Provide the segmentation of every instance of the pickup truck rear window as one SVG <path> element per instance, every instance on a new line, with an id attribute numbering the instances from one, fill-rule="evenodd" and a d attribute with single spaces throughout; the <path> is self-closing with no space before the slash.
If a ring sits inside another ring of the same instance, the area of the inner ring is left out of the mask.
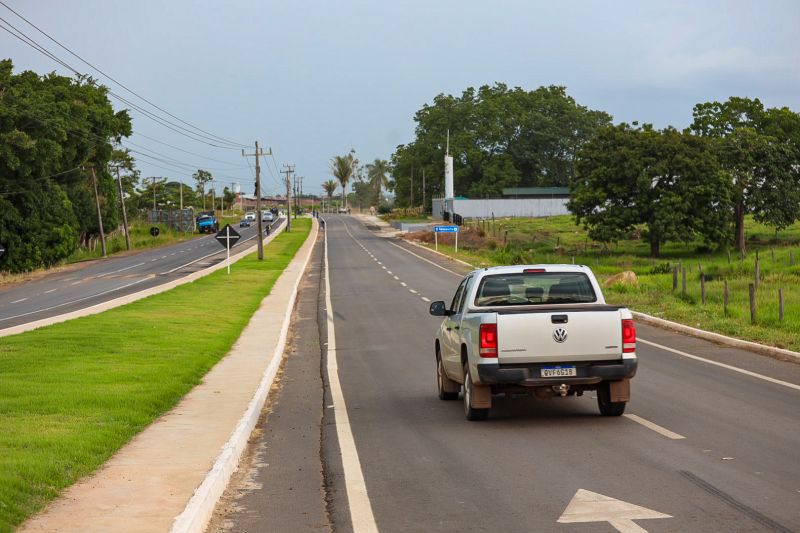
<path id="1" fill-rule="evenodd" d="M 487 276 L 483 278 L 477 290 L 474 305 L 479 307 L 496 306 L 552 304 L 587 303 L 597 302 L 597 298 L 589 278 L 584 273 L 566 272 L 529 272 Z"/>

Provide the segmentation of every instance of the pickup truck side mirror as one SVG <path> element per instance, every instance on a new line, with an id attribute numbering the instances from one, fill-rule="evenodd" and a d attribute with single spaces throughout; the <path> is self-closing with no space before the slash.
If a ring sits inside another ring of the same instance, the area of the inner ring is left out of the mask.
<path id="1" fill-rule="evenodd" d="M 436 316 L 448 316 L 451 314 L 448 310 L 444 301 L 435 301 L 430 304 L 430 309 L 429 311 L 431 315 Z"/>

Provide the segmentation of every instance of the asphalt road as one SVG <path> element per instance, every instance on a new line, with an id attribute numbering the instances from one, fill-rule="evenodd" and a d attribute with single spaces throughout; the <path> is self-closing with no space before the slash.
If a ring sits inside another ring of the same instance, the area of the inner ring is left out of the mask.
<path id="1" fill-rule="evenodd" d="M 212 234 L 176 244 L 72 265 L 66 268 L 23 283 L 0 286 L 0 330 L 10 327 L 73 311 L 168 282 L 225 260 L 225 250 Z M 248 228 L 233 227 L 242 237 L 232 249 L 232 253 L 252 244 L 257 232 L 256 224 Z M 274 224 L 276 228 L 285 221 L 279 219 Z"/>
<path id="2" fill-rule="evenodd" d="M 632 399 L 623 418 L 600 417 L 593 396 L 546 400 L 495 397 L 489 421 L 469 422 L 464 419 L 461 402 L 441 402 L 436 395 L 433 337 L 439 321 L 428 314 L 429 300 L 450 300 L 465 267 L 443 260 L 424 251 L 377 236 L 352 217 L 327 217 L 332 318 L 335 329 L 335 352 L 322 354 L 326 397 L 321 410 L 320 457 L 272 455 L 268 446 L 260 460 L 266 469 L 276 461 L 318 471 L 321 460 L 325 481 L 324 502 L 333 531 L 351 531 L 356 524 L 374 523 L 379 531 L 442 531 L 687 532 L 800 531 L 800 366 L 639 325 L 639 372 L 632 382 Z M 251 486 L 240 512 L 248 515 L 248 531 L 267 531 L 289 511 L 258 504 L 271 496 L 261 488 Z M 285 388 L 273 411 L 309 392 L 303 388 Z M 355 471 L 347 437 L 348 429 L 358 456 Z M 318 332 L 324 347 L 327 331 L 323 319 Z M 298 379 L 288 365 L 283 380 Z M 280 449 L 291 448 L 293 436 Z M 366 494 L 358 487 L 362 475 Z M 312 529 L 297 522 L 297 530 Z"/>

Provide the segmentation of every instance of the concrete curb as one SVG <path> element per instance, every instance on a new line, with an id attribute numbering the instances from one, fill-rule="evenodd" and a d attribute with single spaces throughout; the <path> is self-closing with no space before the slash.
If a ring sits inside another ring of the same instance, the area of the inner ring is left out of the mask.
<path id="1" fill-rule="evenodd" d="M 646 324 L 681 333 L 729 347 L 741 349 L 779 358 L 789 358 L 800 362 L 800 353 L 775 347 L 760 344 L 755 342 L 738 339 L 688 326 L 642 313 L 631 311 L 635 319 Z"/>
<path id="2" fill-rule="evenodd" d="M 175 520 L 170 531 L 174 533 L 202 533 L 212 518 L 215 507 L 227 486 L 231 476 L 236 469 L 265 403 L 279 366 L 282 361 L 299 286 L 312 255 L 319 230 L 317 219 L 313 219 L 313 228 L 303 246 L 311 242 L 299 273 L 294 281 L 281 328 L 279 340 L 272 355 L 270 363 L 264 372 L 260 383 L 247 409 L 237 424 L 229 439 L 222 448 L 212 468 L 187 504 L 184 510 Z"/>
<path id="3" fill-rule="evenodd" d="M 227 266 L 227 260 L 176 280 L 131 294 L 126 295 L 75 311 L 7 328 L 0 330 L 0 337 L 22 333 L 53 324 L 67 321 L 72 319 L 100 313 L 152 295 L 161 293 L 183 284 L 192 282 Z M 257 242 L 251 246 L 231 256 L 230 260 L 231 265 L 257 249 Z M 281 231 L 273 231 L 270 235 L 263 239 L 263 244 L 267 244 L 279 235 Z"/>

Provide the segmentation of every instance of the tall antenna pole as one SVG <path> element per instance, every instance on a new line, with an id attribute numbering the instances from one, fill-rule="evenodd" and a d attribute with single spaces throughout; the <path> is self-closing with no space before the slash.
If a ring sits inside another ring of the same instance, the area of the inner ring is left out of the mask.
<path id="1" fill-rule="evenodd" d="M 286 175 L 285 182 L 287 198 L 287 226 L 286 231 L 291 231 L 292 207 L 292 174 L 295 169 L 295 165 L 291 164 L 287 164 L 283 166 L 287 169 L 280 172 Z"/>

